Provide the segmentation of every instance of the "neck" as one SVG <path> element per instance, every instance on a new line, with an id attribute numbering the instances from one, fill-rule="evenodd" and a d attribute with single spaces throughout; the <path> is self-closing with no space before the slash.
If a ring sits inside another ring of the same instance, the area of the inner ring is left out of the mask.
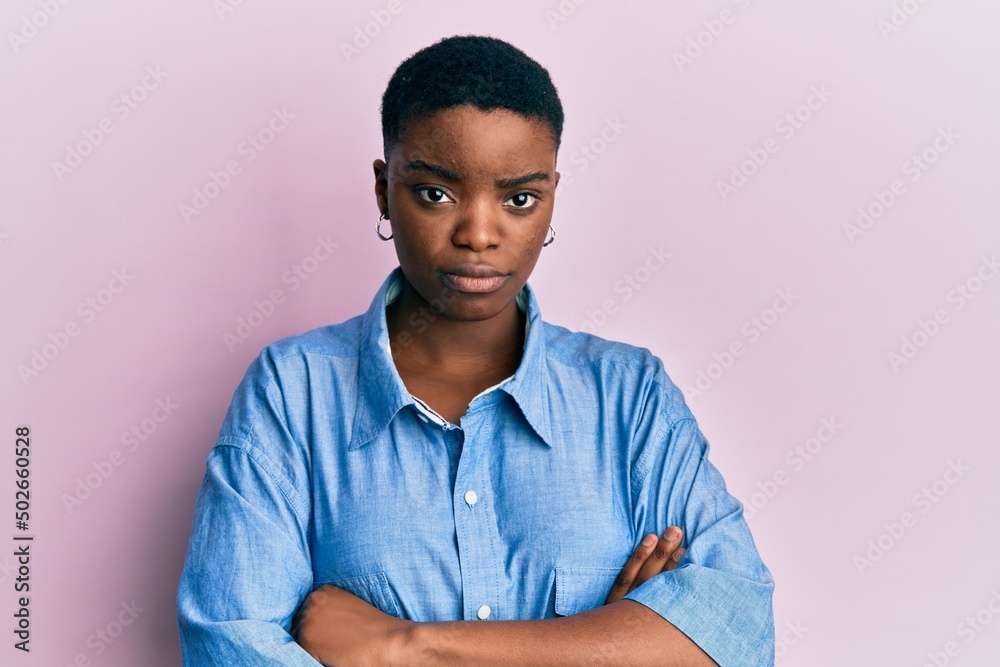
<path id="1" fill-rule="evenodd" d="M 404 278 L 402 291 L 395 301 L 386 306 L 386 315 L 390 344 L 394 359 L 404 358 L 411 363 L 436 367 L 477 369 L 483 373 L 507 371 L 511 374 L 518 368 L 523 351 L 526 314 L 521 312 L 514 300 L 497 315 L 485 320 L 467 321 L 449 319 L 434 312 L 426 300 L 421 297 Z"/>

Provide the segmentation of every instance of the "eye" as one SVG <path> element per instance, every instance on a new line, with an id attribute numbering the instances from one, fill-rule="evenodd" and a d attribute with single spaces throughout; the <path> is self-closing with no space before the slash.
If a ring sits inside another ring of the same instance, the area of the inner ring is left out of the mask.
<path id="1" fill-rule="evenodd" d="M 527 192 L 523 192 L 514 195 L 506 201 L 511 202 L 514 208 L 525 210 L 529 210 L 535 207 L 540 199 L 537 195 Z"/>
<path id="2" fill-rule="evenodd" d="M 442 189 L 432 186 L 424 186 L 416 189 L 417 192 L 422 200 L 432 203 L 442 203 L 446 201 L 452 201 Z"/>

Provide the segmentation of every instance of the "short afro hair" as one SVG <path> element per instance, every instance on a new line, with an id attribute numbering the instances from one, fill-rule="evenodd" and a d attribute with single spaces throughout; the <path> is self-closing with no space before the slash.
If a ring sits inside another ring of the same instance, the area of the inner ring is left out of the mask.
<path id="1" fill-rule="evenodd" d="M 382 124 L 384 158 L 388 161 L 391 152 L 401 142 L 407 123 L 428 117 L 441 110 L 471 104 L 484 111 L 506 109 L 545 122 L 551 129 L 557 153 L 560 144 L 564 118 L 561 102 L 547 70 L 521 50 L 502 40 L 487 36 L 464 35 L 444 38 L 412 55 L 399 65 L 388 82 L 380 107 Z"/>

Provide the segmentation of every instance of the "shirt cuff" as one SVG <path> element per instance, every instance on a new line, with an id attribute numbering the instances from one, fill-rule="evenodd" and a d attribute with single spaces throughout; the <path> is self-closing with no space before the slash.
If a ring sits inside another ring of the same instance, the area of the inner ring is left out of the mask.
<path id="1" fill-rule="evenodd" d="M 659 573 L 622 598 L 642 603 L 678 628 L 722 667 L 768 667 L 774 665 L 775 649 L 772 601 L 773 581 L 754 581 L 694 564 L 688 564 L 677 569 Z"/>

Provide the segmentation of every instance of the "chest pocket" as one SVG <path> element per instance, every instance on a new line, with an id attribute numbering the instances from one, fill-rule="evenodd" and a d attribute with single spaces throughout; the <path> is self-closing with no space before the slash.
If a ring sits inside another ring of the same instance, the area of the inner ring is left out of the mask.
<path id="1" fill-rule="evenodd" d="M 613 567 L 573 566 L 573 567 L 555 567 L 555 598 L 554 611 L 557 616 L 568 616 L 599 607 L 603 605 L 621 568 Z"/>
<path id="2" fill-rule="evenodd" d="M 317 587 L 327 583 L 350 592 L 388 614 L 399 617 L 399 610 L 391 591 L 386 574 L 382 571 L 377 571 L 372 573 L 333 581 L 317 582 Z"/>

